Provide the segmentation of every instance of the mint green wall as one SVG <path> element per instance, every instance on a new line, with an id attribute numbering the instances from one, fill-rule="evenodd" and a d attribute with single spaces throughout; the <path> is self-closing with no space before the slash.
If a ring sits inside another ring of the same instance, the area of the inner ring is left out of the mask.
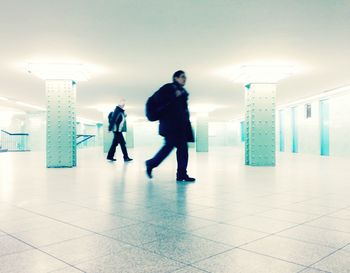
<path id="1" fill-rule="evenodd" d="M 303 154 L 307 154 L 320 155 L 321 151 L 321 147 L 320 107 L 320 100 L 324 99 L 328 99 L 329 103 L 329 142 L 330 156 L 345 156 L 350 157 L 350 93 L 348 92 L 325 97 L 325 96 L 308 101 L 306 100 L 292 107 L 296 107 L 297 113 L 296 120 L 298 124 L 298 153 Z M 282 108 L 285 112 L 285 138 L 286 152 L 291 152 L 292 136 L 291 127 L 291 107 Z M 305 104 L 311 103 L 312 114 L 311 118 L 306 119 L 306 115 Z"/>
<path id="2" fill-rule="evenodd" d="M 209 122 L 209 149 L 210 147 L 233 146 L 237 146 L 241 145 L 240 136 L 240 122 L 238 121 L 230 121 L 226 122 Z"/>
<path id="3" fill-rule="evenodd" d="M 127 125 L 127 132 L 125 133 L 126 145 L 127 148 L 134 148 L 134 127 L 133 123 L 128 122 Z"/>
<path id="4" fill-rule="evenodd" d="M 329 99 L 329 117 L 330 147 L 330 156 L 343 156 L 350 157 L 350 93 L 334 97 Z"/>
<path id="5" fill-rule="evenodd" d="M 46 143 L 46 113 L 42 112 L 43 113 L 30 113 L 26 115 L 25 123 L 24 132 L 29 133 L 28 144 L 28 149 L 32 151 L 44 151 L 46 147 L 45 145 Z"/>
<path id="6" fill-rule="evenodd" d="M 314 100 L 313 102 L 309 102 L 311 105 L 311 118 L 306 119 L 306 113 L 305 104 L 299 105 L 298 108 L 298 112 L 297 116 L 299 131 L 298 129 L 299 137 L 299 153 L 312 154 L 320 154 L 320 126 L 319 121 L 320 123 L 319 102 Z"/>
<path id="7" fill-rule="evenodd" d="M 323 156 L 328 156 L 330 155 L 329 150 L 329 122 L 329 99 L 324 99 L 326 100 L 321 100 L 319 104 L 320 110 L 320 154 Z"/>
<path id="8" fill-rule="evenodd" d="M 108 152 L 112 143 L 113 137 L 113 133 L 108 131 L 109 122 L 108 119 L 108 113 L 104 113 L 103 116 L 103 152 L 106 153 Z"/>
<path id="9" fill-rule="evenodd" d="M 196 119 L 196 136 L 195 134 L 196 140 L 196 151 L 199 152 L 208 152 L 208 146 L 209 142 L 208 135 L 208 117 L 207 115 L 205 116 L 198 116 Z"/>
<path id="10" fill-rule="evenodd" d="M 158 122 L 150 122 L 146 121 L 144 122 L 140 122 L 134 123 L 134 146 L 137 147 L 155 147 L 155 150 L 163 144 L 163 138 L 158 135 Z"/>
<path id="11" fill-rule="evenodd" d="M 100 123 L 96 125 L 97 127 L 97 136 L 96 134 L 97 140 L 97 146 L 103 146 L 103 124 Z"/>

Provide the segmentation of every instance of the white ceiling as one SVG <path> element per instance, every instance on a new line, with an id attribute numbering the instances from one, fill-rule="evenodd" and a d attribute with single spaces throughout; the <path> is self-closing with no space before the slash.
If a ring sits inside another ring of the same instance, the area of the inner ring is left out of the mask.
<path id="1" fill-rule="evenodd" d="M 94 65 L 98 67 L 89 81 L 79 83 L 77 101 L 80 115 L 90 118 L 98 118 L 98 112 L 89 108 L 101 104 L 115 104 L 120 97 L 125 97 L 130 107 L 129 114 L 143 115 L 145 99 L 161 85 L 169 81 L 174 70 L 183 69 L 188 73 L 188 90 L 190 94 L 190 104 L 206 104 L 211 103 L 225 107 L 211 113 L 213 119 L 229 119 L 242 114 L 244 94 L 242 86 L 234 83 L 229 77 L 221 77 L 217 72 L 223 68 L 258 61 L 281 61 L 296 65 L 299 71 L 293 76 L 281 82 L 278 87 L 278 103 L 284 103 L 350 83 L 349 69 L 350 55 L 350 0 L 179 0 L 175 1 L 161 0 L 64 0 L 57 1 L 37 0 L 1 0 L 0 21 L 0 96 L 12 98 L 41 106 L 45 105 L 44 83 L 22 69 L 29 62 L 76 62 Z"/>

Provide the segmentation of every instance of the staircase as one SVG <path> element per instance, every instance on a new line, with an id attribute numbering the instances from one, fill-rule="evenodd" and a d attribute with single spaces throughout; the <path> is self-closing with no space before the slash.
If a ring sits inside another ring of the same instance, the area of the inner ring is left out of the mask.
<path id="1" fill-rule="evenodd" d="M 0 147 L 0 152 L 22 152 L 29 151 L 28 148 L 28 142 L 29 134 L 27 133 L 11 133 L 4 130 L 0 130 L 0 140 L 1 138 Z"/>

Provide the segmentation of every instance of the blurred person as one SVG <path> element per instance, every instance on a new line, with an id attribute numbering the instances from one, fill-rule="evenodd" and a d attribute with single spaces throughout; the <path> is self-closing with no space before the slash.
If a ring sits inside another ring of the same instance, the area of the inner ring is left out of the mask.
<path id="1" fill-rule="evenodd" d="M 173 82 L 164 85 L 151 97 L 149 99 L 146 104 L 146 116 L 152 121 L 159 119 L 159 134 L 164 137 L 164 144 L 155 156 L 145 162 L 146 166 L 146 173 L 149 178 L 152 178 L 152 170 L 160 165 L 163 160 L 170 154 L 172 150 L 176 147 L 177 168 L 176 179 L 177 181 L 188 182 L 194 182 L 195 178 L 190 177 L 187 173 L 188 157 L 188 142 L 194 142 L 194 136 L 190 120 L 190 117 L 188 107 L 188 100 L 189 94 L 184 87 L 186 83 L 186 75 L 184 71 L 180 70 L 173 73 Z M 155 113 L 151 113 L 157 117 L 150 116 L 152 108 Z"/>
<path id="2" fill-rule="evenodd" d="M 124 159 L 124 162 L 128 162 L 133 160 L 133 159 L 129 157 L 126 146 L 126 143 L 122 132 L 126 132 L 126 116 L 127 116 L 124 109 L 125 107 L 126 100 L 123 98 L 116 107 L 114 111 L 110 113 L 108 117 L 109 121 L 109 131 L 110 131 L 114 133 L 114 137 L 110 148 L 107 156 L 107 160 L 113 161 L 117 161 L 114 157 L 116 150 L 117 145 L 120 144 Z"/>

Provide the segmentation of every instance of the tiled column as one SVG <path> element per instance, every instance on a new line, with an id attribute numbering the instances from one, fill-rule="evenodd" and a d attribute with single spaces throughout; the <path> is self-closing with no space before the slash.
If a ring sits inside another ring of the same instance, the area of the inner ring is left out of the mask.
<path id="1" fill-rule="evenodd" d="M 250 84 L 246 85 L 245 105 L 246 109 L 246 122 L 245 161 L 246 165 L 255 166 L 275 166 L 275 108 L 276 84 L 266 84 L 260 83 L 258 84 Z"/>
<path id="2" fill-rule="evenodd" d="M 97 142 L 97 146 L 103 146 L 103 124 L 99 123 L 97 125 L 96 123 L 97 131 L 97 136 L 96 134 Z"/>
<path id="3" fill-rule="evenodd" d="M 126 140 L 126 147 L 129 148 L 134 148 L 134 124 L 130 122 L 130 124 L 128 121 L 127 125 Z"/>
<path id="4" fill-rule="evenodd" d="M 46 80 L 47 113 L 47 156 L 46 160 L 48 168 L 58 168 L 73 167 L 77 165 L 76 156 L 76 92 L 75 83 L 71 80 Z"/>
<path id="5" fill-rule="evenodd" d="M 113 132 L 109 132 L 108 130 L 109 124 L 108 116 L 109 112 L 104 112 L 103 115 L 103 152 L 106 153 L 108 152 L 112 143 L 114 135 Z"/>
<path id="6" fill-rule="evenodd" d="M 201 113 L 200 115 L 199 113 L 196 119 L 196 151 L 199 152 L 208 152 L 208 114 L 206 113 Z"/>

